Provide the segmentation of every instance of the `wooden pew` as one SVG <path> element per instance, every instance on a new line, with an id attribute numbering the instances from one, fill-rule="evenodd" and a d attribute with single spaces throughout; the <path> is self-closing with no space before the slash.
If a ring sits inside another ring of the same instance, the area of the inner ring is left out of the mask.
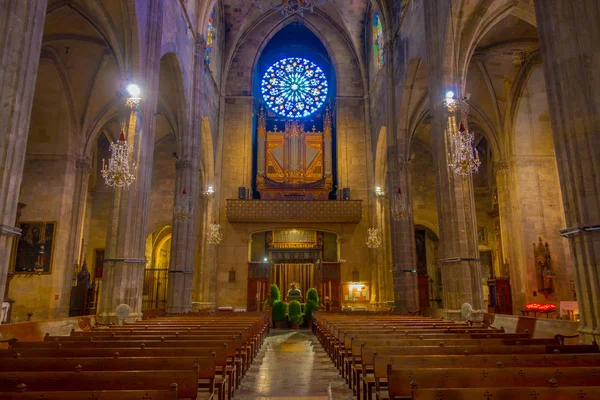
<path id="1" fill-rule="evenodd" d="M 212 399 L 212 392 L 204 394 L 198 392 L 199 371 L 191 370 L 187 371 L 125 371 L 63 372 L 59 371 L 47 372 L 20 372 L 0 373 L 0 392 L 23 391 L 23 384 L 27 391 L 46 391 L 58 388 L 63 391 L 84 391 L 92 389 L 113 390 L 163 390 L 171 387 L 172 382 L 177 384 L 177 398 L 192 399 Z"/>
<path id="2" fill-rule="evenodd" d="M 525 354 L 515 355 L 507 354 L 459 356 L 432 355 L 420 356 L 377 355 L 379 349 L 373 346 L 366 346 L 362 348 L 363 366 L 362 392 L 368 400 L 372 398 L 372 391 L 375 387 L 375 377 L 377 373 L 380 383 L 387 384 L 387 363 L 408 368 L 450 368 L 454 367 L 475 368 L 501 368 L 505 367 L 512 368 L 549 367 L 600 367 L 600 353 L 592 354 Z M 380 349 L 385 352 L 385 348 Z"/>
<path id="3" fill-rule="evenodd" d="M 558 339 L 457 339 L 397 339 L 393 336 L 386 338 L 375 335 L 375 339 L 369 336 L 362 336 L 358 338 L 350 338 L 352 349 L 350 353 L 342 354 L 342 363 L 345 369 L 348 385 L 356 393 L 359 400 L 360 400 L 360 377 L 362 374 L 362 361 L 360 355 L 362 346 L 378 346 L 395 347 L 399 349 L 406 347 L 422 346 L 427 347 L 489 346 L 504 346 L 549 345 L 559 345 Z"/>
<path id="4" fill-rule="evenodd" d="M 93 391 L 89 390 L 83 391 L 36 391 L 14 392 L 6 392 L 0 393 L 2 400 L 78 400 L 86 399 L 101 400 L 173 400 L 177 399 L 177 386 L 175 383 L 172 388 L 168 390 L 101 390 Z"/>
<path id="5" fill-rule="evenodd" d="M 600 400 L 600 386 L 588 386 L 586 387 L 552 387 L 486 388 L 452 389 L 420 389 L 412 391 L 412 399 L 415 400 L 525 400 Z"/>
<path id="6" fill-rule="evenodd" d="M 125 358 L 27 358 L 5 359 L 0 364 L 0 372 L 66 371 L 73 371 L 77 372 L 84 371 L 139 371 L 148 370 L 152 371 L 167 370 L 171 371 L 188 370 L 207 370 L 207 376 L 200 376 L 199 387 L 209 390 L 215 387 L 219 399 L 224 399 L 227 388 L 228 378 L 222 376 L 222 372 L 216 377 L 217 361 L 224 364 L 226 359 L 217 360 L 215 352 L 212 357 L 163 357 L 157 358 L 147 357 Z M 213 371 L 212 376 L 208 376 L 211 370 Z"/>
<path id="7" fill-rule="evenodd" d="M 397 368 L 388 363 L 387 370 L 388 391 L 390 399 L 411 397 L 411 389 L 453 388 L 489 388 L 542 386 L 558 385 L 562 387 L 571 386 L 600 386 L 600 368 L 575 367 L 555 368 L 491 368 L 485 369 L 477 368 Z"/>

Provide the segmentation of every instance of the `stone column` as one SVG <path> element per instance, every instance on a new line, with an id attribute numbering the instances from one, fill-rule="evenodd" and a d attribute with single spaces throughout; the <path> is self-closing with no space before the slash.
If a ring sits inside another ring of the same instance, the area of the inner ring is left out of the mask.
<path id="1" fill-rule="evenodd" d="M 452 22 L 450 3 L 427 0 L 424 2 L 425 26 L 425 36 L 428 60 L 430 110 L 432 117 L 432 146 L 436 176 L 437 199 L 440 236 L 440 249 L 445 313 L 448 318 L 461 319 L 460 309 L 462 304 L 469 303 L 476 314 L 483 312 L 483 295 L 477 238 L 476 215 L 472 180 L 471 176 L 463 177 L 457 175 L 449 168 L 448 149 L 448 129 L 459 129 L 455 125 L 459 123 L 458 113 L 449 113 L 443 103 L 445 93 L 451 89 L 459 99 L 463 89 L 456 66 L 458 40 L 451 36 L 457 34 L 451 26 L 459 26 L 456 21 Z"/>
<path id="2" fill-rule="evenodd" d="M 76 277 L 78 270 L 78 263 L 81 250 L 81 242 L 83 226 L 83 221 L 86 208 L 89 179 L 91 171 L 91 166 L 87 159 L 81 158 L 76 161 L 76 174 L 71 214 L 71 218 L 66 259 L 67 266 L 71 266 L 71 268 L 65 268 L 63 291 L 61 298 L 62 299 L 58 315 L 68 315 L 70 304 L 71 285 L 69 283 Z"/>
<path id="3" fill-rule="evenodd" d="M 159 81 L 163 9 L 164 2 L 148 2 L 148 23 L 145 27 L 145 37 L 140 38 L 140 45 L 144 47 L 139 67 L 133 74 L 144 90 L 142 94 L 143 98 L 139 107 L 131 111 L 125 126 L 125 132 L 128 143 L 133 145 L 132 157 L 137 166 L 136 178 L 129 188 L 116 188 L 113 195 L 113 202 L 108 225 L 101 298 L 98 308 L 98 322 L 103 323 L 116 322 L 115 309 L 121 304 L 127 304 L 132 310 L 127 320 L 141 319 L 143 275 L 146 262 L 145 253 L 149 199 L 151 185 L 157 104 Z"/>
<path id="4" fill-rule="evenodd" d="M 206 40 L 200 35 L 196 44 L 194 58 L 194 74 L 191 105 L 187 113 L 187 125 L 182 135 L 180 154 L 183 158 L 176 163 L 177 174 L 176 179 L 175 205 L 185 187 L 189 197 L 189 203 L 190 217 L 183 219 L 174 214 L 173 221 L 173 233 L 171 243 L 171 257 L 169 271 L 167 309 L 168 313 L 185 313 L 191 309 L 195 266 L 195 258 L 197 251 L 198 216 L 194 213 L 200 212 L 198 199 L 201 192 L 199 167 L 200 161 L 202 126 L 202 86 L 204 71 L 204 57 L 206 49 Z"/>
<path id="5" fill-rule="evenodd" d="M 4 294 L 12 247 L 14 238 L 20 235 L 20 229 L 14 227 L 22 178 L 30 121 L 30 117 L 40 56 L 47 1 L 43 0 L 0 0 L 0 122 L 0 195 L 0 293 Z"/>
<path id="6" fill-rule="evenodd" d="M 403 313 L 419 311 L 418 291 L 416 267 L 416 256 L 413 218 L 410 189 L 410 174 L 408 162 L 400 159 L 393 145 L 388 150 L 389 185 L 388 190 L 390 213 L 390 228 L 394 298 L 396 311 Z M 406 196 L 406 215 L 397 220 L 393 218 L 394 199 L 399 189 Z"/>
<path id="7" fill-rule="evenodd" d="M 600 159 L 600 58 L 597 41 L 600 36 L 600 0 L 550 1 L 536 0 L 535 5 L 544 71 L 546 82 L 555 149 L 565 211 L 566 229 L 560 232 L 569 242 L 574 265 L 576 290 L 581 322 L 579 331 L 587 341 L 600 334 Z"/>

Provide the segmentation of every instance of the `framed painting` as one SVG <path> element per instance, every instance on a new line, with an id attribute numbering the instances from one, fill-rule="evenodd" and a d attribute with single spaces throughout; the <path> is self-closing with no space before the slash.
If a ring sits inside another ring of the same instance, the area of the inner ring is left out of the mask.
<path id="1" fill-rule="evenodd" d="M 57 222 L 20 222 L 19 227 L 22 231 L 21 235 L 16 245 L 14 268 L 15 274 L 22 274 L 39 273 L 50 274 L 52 265 L 53 253 L 53 248 Z"/>

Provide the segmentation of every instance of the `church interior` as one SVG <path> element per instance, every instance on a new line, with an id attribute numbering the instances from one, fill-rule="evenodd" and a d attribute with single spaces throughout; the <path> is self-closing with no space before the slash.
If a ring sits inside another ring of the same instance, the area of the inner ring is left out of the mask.
<path id="1" fill-rule="evenodd" d="M 0 398 L 5 399 L 322 399 L 600 399 L 600 351 L 596 342 L 600 329 L 600 0 L 0 0 L 0 303 Z"/>

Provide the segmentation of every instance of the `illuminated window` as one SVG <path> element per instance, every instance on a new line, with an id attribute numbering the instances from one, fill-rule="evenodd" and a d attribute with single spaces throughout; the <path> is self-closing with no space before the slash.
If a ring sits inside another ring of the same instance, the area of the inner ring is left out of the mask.
<path id="1" fill-rule="evenodd" d="M 383 29 L 381 20 L 378 12 L 375 11 L 372 25 L 373 39 L 373 49 L 375 64 L 380 69 L 384 64 L 384 44 Z"/>
<path id="2" fill-rule="evenodd" d="M 207 36 L 206 50 L 205 55 L 205 61 L 210 65 L 214 42 L 216 38 L 214 26 L 215 11 L 214 7 L 209 17 L 208 23 Z"/>
<path id="3" fill-rule="evenodd" d="M 326 77 L 321 68 L 311 61 L 303 58 L 285 58 L 270 66 L 263 75 L 261 86 L 261 92 L 264 100 L 269 108 L 278 115 L 288 118 L 301 118 L 309 116 L 318 110 L 326 100 L 328 91 L 328 85 Z"/>

